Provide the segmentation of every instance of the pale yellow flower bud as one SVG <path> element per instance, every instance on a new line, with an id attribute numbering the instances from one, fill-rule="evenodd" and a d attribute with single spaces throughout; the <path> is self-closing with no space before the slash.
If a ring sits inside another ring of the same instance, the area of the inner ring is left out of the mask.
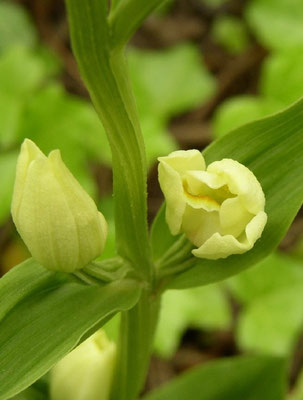
<path id="1" fill-rule="evenodd" d="M 48 269 L 68 272 L 72 272 L 83 267 L 100 255 L 103 250 L 107 233 L 107 224 L 103 216 L 98 210 L 94 202 L 77 181 L 62 161 L 59 150 L 52 151 L 47 158 L 32 141 L 26 139 L 22 145 L 17 165 L 16 177 L 12 205 L 12 213 L 13 219 L 19 233 L 35 259 Z"/>
<path id="2" fill-rule="evenodd" d="M 58 363 L 51 371 L 50 388 L 51 400 L 109 400 L 112 382 L 116 355 L 116 345 L 108 340 L 103 331 L 99 331 L 81 344 Z"/>
<path id="3" fill-rule="evenodd" d="M 232 254 L 241 254 L 251 249 L 256 241 L 261 235 L 268 217 L 264 211 L 265 198 L 260 184 L 254 175 L 247 167 L 232 159 L 225 159 L 211 163 L 206 170 L 204 158 L 198 150 L 189 150 L 187 151 L 176 151 L 165 157 L 159 157 L 159 181 L 166 200 L 166 220 L 173 235 L 183 232 L 197 248 L 192 252 L 196 257 L 211 259 L 225 258 Z"/>

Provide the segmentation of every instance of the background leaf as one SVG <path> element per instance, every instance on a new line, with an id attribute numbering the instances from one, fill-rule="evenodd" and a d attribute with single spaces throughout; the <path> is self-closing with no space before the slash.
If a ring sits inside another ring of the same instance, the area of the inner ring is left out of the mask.
<path id="1" fill-rule="evenodd" d="M 160 317 L 155 339 L 155 351 L 163 357 L 171 357 L 175 352 L 179 344 L 182 334 L 189 328 L 201 328 L 206 330 L 217 329 L 229 329 L 231 322 L 231 314 L 227 300 L 219 285 L 210 285 L 199 288 L 194 288 L 181 291 L 177 290 L 168 291 L 163 294 Z"/>
<path id="2" fill-rule="evenodd" d="M 303 266 L 302 261 L 295 261 L 290 257 L 278 253 L 274 253 L 256 266 L 235 276 L 226 282 L 235 298 L 242 306 L 237 325 L 237 342 L 243 350 L 289 356 L 294 349 L 295 344 L 303 325 L 303 316 L 301 310 L 303 298 Z"/>
<path id="3" fill-rule="evenodd" d="M 0 154 L 0 167 L 1 185 L 0 208 L 0 223 L 3 223 L 6 219 L 10 211 L 12 194 L 15 177 L 15 172 L 18 153 L 14 151 L 4 154 Z"/>
<path id="4" fill-rule="evenodd" d="M 277 112 L 290 105 L 301 97 L 303 93 L 303 77 L 301 72 L 303 67 L 303 59 L 302 54 L 303 42 L 300 47 L 294 48 L 280 49 L 272 52 L 265 60 L 262 65 L 260 78 L 258 85 L 258 95 L 243 95 L 230 98 L 222 103 L 215 112 L 213 120 L 213 132 L 215 137 L 219 137 L 244 124 Z M 287 85 L 280 85 L 283 81 L 287 81 Z"/>
<path id="5" fill-rule="evenodd" d="M 265 259 L 253 267 L 234 276 L 226 282 L 234 297 L 243 305 L 249 304 L 259 299 L 263 296 L 269 295 L 275 292 L 295 286 L 297 284 L 303 283 L 303 265 L 302 261 L 297 261 L 290 257 L 279 252 L 275 252 Z"/>
<path id="6" fill-rule="evenodd" d="M 202 103 L 206 100 L 214 93 L 215 85 L 214 79 L 207 70 L 201 58 L 198 49 L 194 46 L 186 43 L 166 49 L 166 51 L 137 50 L 131 49 L 128 55 L 128 59 L 131 76 L 140 114 L 161 116 L 165 118 L 172 116 L 182 111 L 188 110 Z"/>
<path id="7" fill-rule="evenodd" d="M 233 54 L 240 53 L 247 49 L 250 43 L 247 30 L 244 23 L 238 18 L 230 16 L 223 15 L 216 18 L 213 25 L 212 30 L 212 38 L 229 52 Z"/>
<path id="8" fill-rule="evenodd" d="M 239 320 L 239 326 L 237 335 L 239 344 L 241 348 L 261 352 L 281 355 L 290 354 L 301 331 L 303 323 L 302 309 L 303 295 L 303 286 L 302 282 L 291 287 L 280 290 L 269 295 L 261 297 L 250 305 L 241 316 Z"/>
<path id="9" fill-rule="evenodd" d="M 224 400 L 228 399 L 233 400 L 284 400 L 286 375 L 285 364 L 282 359 L 266 357 L 239 357 L 211 362 L 193 369 L 184 374 L 143 398 L 146 400 L 185 400 L 198 398 L 205 400 Z"/>
<path id="10" fill-rule="evenodd" d="M 46 77 L 46 67 L 42 59 L 29 49 L 17 46 L 9 49 L 0 59 L 0 87 L 2 93 L 18 95 L 23 99 L 40 86 Z"/>
<path id="11" fill-rule="evenodd" d="M 28 388 L 17 395 L 11 398 L 13 400 L 49 400 L 48 374 L 47 374 L 41 378 Z"/>
<path id="12" fill-rule="evenodd" d="M 244 95 L 242 96 L 236 96 L 224 102 L 217 110 L 214 116 L 213 123 L 213 130 L 214 136 L 218 138 L 245 124 L 270 115 L 280 110 L 282 106 L 281 103 L 273 99 L 269 99 L 261 97 Z"/>
<path id="13" fill-rule="evenodd" d="M 131 79 L 139 112 L 141 125 L 146 147 L 148 165 L 150 166 L 159 156 L 163 156 L 177 149 L 177 142 L 168 130 L 169 120 L 178 113 L 184 112 L 204 103 L 214 92 L 215 86 L 215 81 L 208 71 L 200 55 L 197 47 L 188 43 L 184 43 L 161 51 L 143 50 L 130 48 L 128 52 L 128 61 Z"/>
<path id="14" fill-rule="evenodd" d="M 282 51 L 275 52 L 269 57 L 265 61 L 262 69 L 262 73 L 260 79 L 260 92 L 263 97 L 270 98 L 284 105 L 288 105 L 297 100 L 303 95 L 303 79 L 302 75 L 303 63 L 303 56 L 302 52 L 303 48 L 303 42 L 300 48 L 291 49 L 286 49 Z M 280 84 L 286 79 L 287 81 L 287 85 Z"/>
<path id="15" fill-rule="evenodd" d="M 7 1 L 0 1 L 0 54 L 6 49 L 12 46 L 19 45 L 28 46 L 30 47 L 37 43 L 37 35 L 28 15 L 23 8 L 11 2 Z"/>
<path id="16" fill-rule="evenodd" d="M 301 22 L 303 18 L 303 10 L 301 0 L 252 0 L 246 10 L 246 17 L 260 42 L 267 47 L 275 49 L 280 48 L 287 48 L 299 46 L 303 44 L 303 26 Z"/>

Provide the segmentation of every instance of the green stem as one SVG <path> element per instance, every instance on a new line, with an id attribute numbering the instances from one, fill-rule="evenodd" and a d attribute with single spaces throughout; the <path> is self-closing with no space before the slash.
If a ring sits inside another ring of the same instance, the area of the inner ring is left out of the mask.
<path id="1" fill-rule="evenodd" d="M 117 251 L 120 255 L 131 263 L 143 280 L 151 281 L 153 273 L 151 262 L 147 223 L 146 186 L 147 172 L 143 139 L 140 131 L 137 113 L 130 88 L 122 49 L 113 51 L 110 44 L 111 34 L 107 20 L 107 0 L 66 0 L 67 5 L 72 42 L 75 55 L 83 78 L 90 93 L 93 102 L 107 133 L 112 152 L 113 164 L 115 208 L 116 236 Z"/>
<path id="2" fill-rule="evenodd" d="M 179 264 L 192 257 L 191 251 L 194 246 L 188 240 L 185 235 L 182 235 L 164 254 L 156 263 L 160 271 L 161 270 Z"/>
<path id="3" fill-rule="evenodd" d="M 155 297 L 148 291 L 144 289 L 141 299 L 132 310 L 122 313 L 120 332 L 120 339 L 118 345 L 118 354 L 116 374 L 112 392 L 111 400 L 135 400 L 139 395 L 145 381 L 151 354 L 154 335 L 158 318 L 160 303 L 160 297 Z"/>
<path id="4" fill-rule="evenodd" d="M 89 91 L 96 109 L 105 128 L 112 151 L 114 184 L 116 239 L 117 252 L 133 269 L 135 279 L 139 279 L 145 287 L 141 298 L 136 306 L 131 310 L 122 314 L 120 341 L 118 347 L 118 358 L 112 398 L 116 400 L 134 400 L 138 395 L 144 382 L 152 348 L 152 343 L 158 315 L 160 296 L 156 298 L 151 294 L 154 278 L 154 268 L 152 264 L 147 222 L 146 186 L 147 174 L 144 145 L 127 70 L 123 46 L 130 35 L 150 10 L 164 0 L 153 0 L 149 2 L 134 0 L 114 0 L 114 12 L 108 21 L 108 0 L 66 0 L 73 48 L 82 77 Z M 101 270 L 96 264 L 87 268 L 86 274 L 103 279 L 111 278 L 116 271 Z"/>
<path id="5" fill-rule="evenodd" d="M 113 48 L 119 47 L 127 43 L 130 38 L 138 28 L 144 19 L 155 9 L 162 4 L 166 3 L 168 1 L 166 0 L 116 0 L 110 14 L 109 21 L 111 28 L 112 33 L 111 37 L 112 43 Z"/>

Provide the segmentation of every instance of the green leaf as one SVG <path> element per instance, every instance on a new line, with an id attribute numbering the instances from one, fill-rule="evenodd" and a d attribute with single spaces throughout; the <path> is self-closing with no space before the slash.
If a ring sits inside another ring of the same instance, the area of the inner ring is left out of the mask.
<path id="1" fill-rule="evenodd" d="M 302 76 L 303 64 L 303 42 L 301 48 L 292 49 L 288 49 L 274 53 L 269 57 L 268 57 L 263 65 L 260 86 L 260 92 L 264 97 L 271 98 L 280 103 L 286 105 L 288 105 L 302 97 L 303 93 L 303 80 Z M 287 78 L 287 85 L 282 85 L 281 82 Z"/>
<path id="2" fill-rule="evenodd" d="M 15 400 L 48 400 L 48 397 L 44 394 L 32 387 L 29 388 L 17 395 L 10 399 Z"/>
<path id="3" fill-rule="evenodd" d="M 128 55 L 129 67 L 140 115 L 146 116 L 147 115 L 159 116 L 166 119 L 181 112 L 186 111 L 204 102 L 214 93 L 215 87 L 215 81 L 208 71 L 201 58 L 200 52 L 196 46 L 187 43 L 172 47 L 163 51 L 139 50 L 131 49 Z"/>
<path id="4" fill-rule="evenodd" d="M 13 152 L 2 154 L 0 154 L 0 174 L 1 178 L 0 195 L 0 224 L 4 222 L 9 216 L 10 212 L 11 202 L 15 177 L 16 164 L 18 153 L 14 151 Z"/>
<path id="5" fill-rule="evenodd" d="M 147 166 L 151 167 L 157 159 L 157 157 L 164 156 L 177 149 L 177 142 L 173 137 L 168 131 L 166 127 L 167 123 L 160 118 L 158 118 L 154 115 L 149 115 L 141 118 L 142 132 L 145 142 L 146 148 Z"/>
<path id="6" fill-rule="evenodd" d="M 290 355 L 301 332 L 303 321 L 302 311 L 303 293 L 303 281 L 291 286 L 279 289 L 280 290 L 261 297 L 250 304 L 247 308 L 241 315 L 238 324 L 237 339 L 239 346 L 243 349 L 256 351 L 262 353 L 268 353 L 280 355 Z"/>
<path id="7" fill-rule="evenodd" d="M 151 242 L 153 259 L 156 263 L 164 254 L 176 241 L 176 237 L 171 235 L 167 224 L 165 220 L 165 205 L 162 205 L 153 222 L 150 235 L 151 237 Z"/>
<path id="8" fill-rule="evenodd" d="M 152 14 L 153 18 L 160 18 L 165 16 L 170 13 L 174 6 L 175 0 L 166 0 L 158 7 L 155 10 Z"/>
<path id="9" fill-rule="evenodd" d="M 303 263 L 295 260 L 288 256 L 275 252 L 253 267 L 231 278 L 226 282 L 234 297 L 242 304 L 250 304 L 264 296 L 272 294 L 288 288 L 291 288 L 297 284 L 303 284 Z"/>
<path id="10" fill-rule="evenodd" d="M 15 45 L 21 45 L 31 47 L 35 45 L 37 41 L 37 36 L 35 30 L 29 17 L 24 8 L 14 3 L 6 1 L 0 1 L 0 54 L 6 49 L 11 47 Z"/>
<path id="11" fill-rule="evenodd" d="M 210 7 L 215 8 L 223 5 L 229 0 L 200 0 L 200 2 L 205 4 Z"/>
<path id="12" fill-rule="evenodd" d="M 49 390 L 47 376 L 49 375 L 46 375 L 40 379 L 28 388 L 10 399 L 14 400 L 49 400 Z"/>
<path id="13" fill-rule="evenodd" d="M 290 253 L 294 258 L 299 260 L 299 261 L 303 260 L 303 235 L 300 235 L 299 239 L 298 240 L 290 250 Z"/>
<path id="14" fill-rule="evenodd" d="M 112 40 L 111 38 L 113 48 L 117 47 L 122 46 L 128 42 L 128 41 L 147 16 L 155 9 L 162 4 L 166 3 L 166 0 L 150 0 L 146 2 L 142 2 L 141 0 L 127 0 L 121 1 L 117 0 L 114 4 L 115 6 L 110 14 L 109 21 L 112 33 Z"/>
<path id="15" fill-rule="evenodd" d="M 139 297 L 140 291 L 134 282 L 128 280 L 115 282 L 102 286 L 97 285 L 89 286 L 66 274 L 54 273 L 49 272 L 32 259 L 30 259 L 12 270 L 0 280 L 0 291 L 1 295 L 0 310 L 0 328 L 1 332 L 0 343 L 0 399 L 4 400 L 20 392 L 43 375 L 57 362 L 77 345 L 83 336 L 95 326 L 106 320 L 118 311 L 129 309 L 135 304 Z"/>
<path id="16" fill-rule="evenodd" d="M 303 398 L 303 373 L 301 372 L 298 378 L 297 378 L 295 386 L 287 398 L 289 400 L 302 400 Z"/>
<path id="17" fill-rule="evenodd" d="M 0 87 L 0 128 L 1 132 L 0 143 L 0 147 L 2 150 L 6 150 L 14 146 L 18 138 L 19 129 L 22 118 L 23 106 L 23 101 L 15 95 L 9 95 L 6 93 L 2 93 Z"/>
<path id="18" fill-rule="evenodd" d="M 187 43 L 170 48 L 163 51 L 140 50 L 132 48 L 128 51 L 128 59 L 130 74 L 139 112 L 143 136 L 145 141 L 148 165 L 150 166 L 159 156 L 163 156 L 177 149 L 177 142 L 168 131 L 169 120 L 174 115 L 191 109 L 199 104 L 202 104 L 213 94 L 215 83 L 204 64 L 197 46 Z M 180 82 L 186 82 L 186 84 L 180 86 Z"/>
<path id="19" fill-rule="evenodd" d="M 213 121 L 213 127 L 214 135 L 218 138 L 237 128 L 246 123 L 265 117 L 278 111 L 284 106 L 274 99 L 242 95 L 244 96 L 236 96 L 224 102 L 218 109 L 215 114 Z"/>
<path id="20" fill-rule="evenodd" d="M 300 98 L 303 94 L 303 89 L 302 70 L 303 66 L 302 47 L 293 49 L 287 49 L 272 53 L 263 64 L 260 78 L 259 91 L 260 95 L 258 97 L 254 96 L 236 96 L 224 102 L 217 110 L 213 122 L 214 136 L 219 137 L 244 124 L 269 115 L 282 109 Z M 287 78 L 287 85 L 280 85 Z"/>
<path id="21" fill-rule="evenodd" d="M 303 266 L 302 262 L 295 261 L 291 258 L 277 253 L 272 255 L 254 267 L 230 279 L 227 283 L 233 295 L 242 305 L 240 316 L 238 322 L 237 336 L 239 345 L 244 349 L 284 355 L 289 355 L 292 350 L 303 323 L 300 310 L 302 304 L 303 282 Z"/>
<path id="22" fill-rule="evenodd" d="M 112 0 L 111 3 L 111 10 L 113 10 L 120 4 L 122 0 Z"/>
<path id="23" fill-rule="evenodd" d="M 161 308 L 161 312 L 155 339 L 155 350 L 163 357 L 171 357 L 177 349 L 182 335 L 188 327 L 207 329 L 228 329 L 231 322 L 231 315 L 227 301 L 221 288 L 217 285 L 209 285 L 199 288 L 194 288 L 181 291 L 175 290 L 165 292 L 162 297 Z"/>
<path id="24" fill-rule="evenodd" d="M 59 148 L 65 163 L 75 176 L 90 194 L 94 197 L 96 192 L 96 187 L 88 168 L 88 160 L 95 161 L 101 161 L 105 164 L 111 164 L 111 159 L 110 152 L 104 130 L 94 109 L 88 102 L 68 94 L 64 92 L 63 88 L 57 85 L 50 85 L 33 96 L 27 103 L 23 119 L 19 132 L 20 139 L 30 138 L 47 154 L 54 149 Z"/>
<path id="25" fill-rule="evenodd" d="M 225 259 L 211 260 L 192 258 L 194 265 L 176 276 L 170 284 L 170 288 L 183 288 L 202 285 L 221 280 L 240 272 L 262 260 L 272 252 L 282 239 L 302 204 L 303 194 L 302 176 L 303 172 L 303 102 L 302 100 L 286 110 L 271 117 L 245 125 L 217 140 L 206 149 L 204 153 L 207 164 L 225 158 L 232 158 L 242 163 L 252 170 L 260 182 L 264 191 L 266 199 L 266 211 L 268 215 L 268 221 L 261 238 L 255 245 L 253 249 L 241 255 L 232 255 Z"/>
<path id="26" fill-rule="evenodd" d="M 282 359 L 267 357 L 255 357 L 240 357 L 210 362 L 192 369 L 166 385 L 145 396 L 143 400 L 185 400 L 192 399 L 215 400 L 284 400 L 286 392 L 286 372 L 285 363 Z"/>
<path id="27" fill-rule="evenodd" d="M 302 23 L 303 15 L 303 4 L 301 0 L 252 0 L 246 9 L 246 17 L 259 41 L 267 47 L 275 49 L 295 47 L 303 45 L 303 27 Z"/>
<path id="28" fill-rule="evenodd" d="M 244 23 L 239 19 L 235 17 L 227 16 L 224 15 L 214 19 L 214 23 L 212 29 L 212 35 L 213 39 L 229 52 L 235 54 L 240 53 L 247 49 L 250 43 L 247 30 Z"/>
<path id="29" fill-rule="evenodd" d="M 36 55 L 34 55 L 32 51 L 24 47 L 14 47 L 5 52 L 0 59 L 0 93 L 18 96 L 23 99 L 38 88 L 46 77 L 45 66 L 43 61 Z"/>

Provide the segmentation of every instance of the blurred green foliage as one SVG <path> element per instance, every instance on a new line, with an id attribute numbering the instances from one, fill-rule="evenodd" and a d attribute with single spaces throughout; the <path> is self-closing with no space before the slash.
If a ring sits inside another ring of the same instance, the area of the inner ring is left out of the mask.
<path id="1" fill-rule="evenodd" d="M 231 329 L 232 311 L 229 297 L 232 296 L 240 307 L 237 319 L 236 340 L 241 350 L 249 352 L 253 351 L 262 354 L 282 355 L 288 357 L 293 353 L 297 338 L 303 326 L 303 315 L 301 311 L 303 300 L 303 261 L 276 252 L 252 268 L 231 278 L 222 284 L 214 284 L 198 288 L 179 291 L 169 291 L 164 294 L 160 319 L 155 344 L 156 351 L 163 357 L 171 357 L 178 347 L 183 334 L 189 328 L 201 328 L 205 330 L 220 330 L 227 331 Z"/>
<path id="2" fill-rule="evenodd" d="M 195 46 L 188 44 L 182 44 L 177 46 L 160 51 L 140 50 L 130 49 L 128 56 L 130 72 L 139 113 L 143 133 L 146 145 L 148 163 L 150 164 L 159 156 L 165 155 L 177 148 L 177 144 L 168 131 L 168 123 L 173 116 L 202 104 L 215 92 L 215 81 L 205 67 L 201 58 L 199 51 Z"/>
<path id="3" fill-rule="evenodd" d="M 6 49 L 11 47 L 15 45 L 20 45 L 27 46 L 31 47 L 36 44 L 38 40 L 36 32 L 29 17 L 24 9 L 15 4 L 11 2 L 0 0 L 0 54 Z"/>
<path id="4" fill-rule="evenodd" d="M 265 61 L 262 74 L 260 78 L 260 92 L 263 97 L 270 98 L 281 103 L 284 107 L 297 100 L 303 95 L 303 77 L 302 73 L 303 67 L 303 40 L 300 47 L 292 50 L 291 48 L 279 51 L 274 53 Z M 302 4 L 302 10 L 303 8 L 303 2 Z"/>
<path id="5" fill-rule="evenodd" d="M 111 154 L 104 130 L 91 104 L 82 98 L 69 94 L 57 80 L 63 68 L 56 56 L 40 45 L 34 27 L 24 9 L 17 5 L 4 1 L 0 3 L 0 171 L 5 178 L 0 193 L 0 224 L 8 218 L 14 177 L 15 162 L 20 144 L 25 137 L 32 139 L 46 153 L 57 147 L 61 150 L 64 161 L 91 196 L 96 197 L 97 189 L 90 168 L 93 163 L 101 163 L 111 166 Z M 142 125 L 142 129 L 146 143 L 148 166 L 152 165 L 158 156 L 165 155 L 178 147 L 176 142 L 167 130 L 170 118 L 180 112 L 186 111 L 204 102 L 214 92 L 215 82 L 204 66 L 198 50 L 194 45 L 184 44 L 163 52 L 129 49 L 129 65 Z M 107 247 L 113 251 L 113 239 Z"/>
<path id="6" fill-rule="evenodd" d="M 222 5 L 228 1 L 229 0 L 200 0 L 200 2 L 210 7 L 214 7 L 212 8 L 218 7 Z"/>
<path id="7" fill-rule="evenodd" d="M 246 19 L 252 30 L 261 44 L 272 52 L 266 59 L 262 67 L 259 83 L 258 95 L 244 95 L 231 98 L 225 101 L 217 110 L 214 117 L 213 126 L 214 136 L 218 137 L 248 122 L 264 117 L 281 110 L 303 96 L 303 59 L 302 55 L 303 45 L 303 2 L 299 0 L 251 0 L 245 10 Z M 228 41 L 232 39 L 224 39 Z"/>
<path id="8" fill-rule="evenodd" d="M 263 64 L 259 84 L 259 96 L 244 95 L 233 97 L 223 103 L 216 112 L 214 117 L 213 126 L 215 136 L 218 137 L 244 124 L 276 112 L 288 106 L 303 95 L 303 77 L 302 73 L 303 67 L 303 53 L 298 49 L 290 49 L 276 52 L 275 52 L 268 57 Z"/>
<path id="9" fill-rule="evenodd" d="M 145 396 L 142 400 L 186 400 L 190 399 L 217 400 L 284 400 L 286 392 L 286 371 L 287 367 L 285 360 L 273 357 L 257 356 L 244 356 L 242 357 L 224 358 L 215 360 L 195 367 L 178 376 L 165 385 L 161 386 Z"/>
<path id="10" fill-rule="evenodd" d="M 250 0 L 246 9 L 246 17 L 250 25 L 258 39 L 264 46 L 270 49 L 284 49 L 295 48 L 302 45 L 303 41 L 303 26 L 302 22 L 303 18 L 303 4 L 301 0 Z"/>
<path id="11" fill-rule="evenodd" d="M 7 154 L 15 154 L 22 140 L 27 137 L 35 141 L 42 150 L 47 153 L 54 148 L 60 148 L 64 159 L 70 169 L 90 193 L 94 194 L 94 185 L 87 173 L 87 160 L 99 157 L 98 146 L 102 152 L 103 145 L 102 136 L 95 133 L 101 130 L 99 121 L 91 105 L 87 102 L 66 93 L 63 88 L 53 81 L 59 69 L 59 65 L 55 58 L 44 52 L 37 52 L 33 49 L 18 46 L 14 46 L 3 53 L 0 59 L 0 106 L 0 120 L 1 134 L 0 139 L 1 157 L 7 157 Z M 7 173 L 11 176 L 14 166 L 12 162 L 7 167 Z"/>
<path id="12" fill-rule="evenodd" d="M 227 282 L 233 295 L 242 306 L 242 309 L 239 317 L 237 334 L 239 346 L 246 350 L 252 350 L 261 352 L 289 356 L 294 349 L 297 337 L 301 330 L 303 325 L 303 315 L 301 311 L 303 299 L 303 261 L 297 261 L 288 256 L 276 253 L 254 267 L 234 277 Z"/>
<path id="13" fill-rule="evenodd" d="M 295 386 L 287 398 L 289 400 L 302 400 L 303 398 L 303 374 L 302 371 L 298 378 Z"/>
<path id="14" fill-rule="evenodd" d="M 250 44 L 250 40 L 249 38 L 247 29 L 244 22 L 240 19 L 235 17 L 226 15 L 222 15 L 215 19 L 212 28 L 212 35 L 214 40 L 224 48 L 227 52 L 234 54 L 240 53 L 246 50 Z"/>
<path id="15" fill-rule="evenodd" d="M 244 95 L 231 98 L 227 100 L 219 107 L 215 113 L 213 121 L 213 133 L 216 138 L 221 136 L 245 124 L 274 113 L 279 110 L 280 104 L 270 99 L 266 99 L 255 96 Z"/>
<path id="16" fill-rule="evenodd" d="M 227 298 L 220 285 L 209 285 L 207 286 L 183 290 L 173 290 L 165 292 L 163 296 L 160 319 L 155 340 L 155 351 L 163 357 L 171 357 L 176 351 L 182 336 L 189 327 L 198 329 L 199 328 L 206 330 L 228 330 L 231 326 L 231 311 L 228 303 Z"/>
<path id="17" fill-rule="evenodd" d="M 215 87 L 215 81 L 211 77 L 205 66 L 203 65 L 199 50 L 195 46 L 187 44 L 182 44 L 177 46 L 160 51 L 138 50 L 132 49 L 129 53 L 129 59 L 130 71 L 139 111 L 140 115 L 148 114 L 157 117 L 165 119 L 199 105 L 209 98 L 213 94 Z"/>

